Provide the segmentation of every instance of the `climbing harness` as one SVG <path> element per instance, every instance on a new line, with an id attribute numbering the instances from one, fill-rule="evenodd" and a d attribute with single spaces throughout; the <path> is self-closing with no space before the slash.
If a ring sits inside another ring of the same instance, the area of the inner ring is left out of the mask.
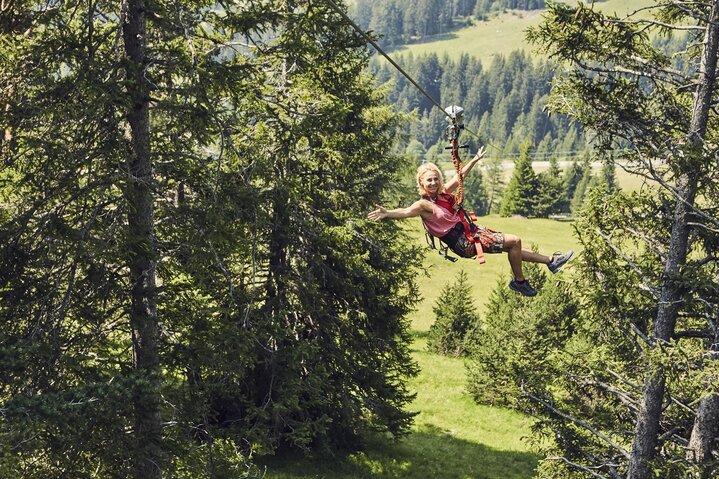
<path id="1" fill-rule="evenodd" d="M 476 218 L 473 213 L 468 212 L 463 209 L 454 195 L 445 193 L 442 193 L 433 199 L 427 196 L 423 197 L 451 213 L 457 214 L 459 221 L 453 228 L 440 238 L 440 244 L 439 253 L 449 260 L 454 262 L 457 258 L 453 258 L 448 255 L 448 249 L 450 249 L 457 255 L 461 257 L 468 258 L 476 257 L 477 261 L 481 264 L 485 263 L 485 259 L 482 245 L 478 236 L 479 228 L 474 222 Z M 434 237 L 425 224 L 425 231 L 427 242 L 432 249 L 437 249 L 434 241 Z"/>
<path id="2" fill-rule="evenodd" d="M 476 236 L 478 229 L 474 223 L 476 219 L 473 214 L 468 213 L 462 206 L 464 200 L 463 167 L 459 152 L 459 148 L 468 148 L 468 145 L 459 145 L 459 137 L 464 128 L 463 117 L 464 109 L 457 105 L 451 105 L 444 110 L 447 116 L 449 123 L 445 131 L 446 138 L 450 145 L 444 148 L 451 150 L 451 156 L 458 182 L 457 192 L 455 196 L 443 194 L 438 196 L 435 203 L 449 211 L 454 211 L 461 219 L 457 226 L 441 239 L 445 244 L 449 244 L 451 249 L 457 254 L 463 257 L 470 257 L 475 256 L 480 264 L 485 262 L 484 253 L 481 243 Z M 425 227 L 426 233 L 430 232 Z M 445 258 L 447 253 L 445 248 Z"/>

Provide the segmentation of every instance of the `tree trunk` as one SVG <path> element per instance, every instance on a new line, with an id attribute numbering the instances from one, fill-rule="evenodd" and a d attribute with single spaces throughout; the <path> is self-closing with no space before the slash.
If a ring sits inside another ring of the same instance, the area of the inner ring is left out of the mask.
<path id="1" fill-rule="evenodd" d="M 662 343 L 668 341 L 674 332 L 682 286 L 677 281 L 681 267 L 686 263 L 689 229 L 688 222 L 696 194 L 697 170 L 689 165 L 682 165 L 683 173 L 677 179 L 677 199 L 674 211 L 668 258 L 665 265 L 663 281 L 654 329 L 654 339 Z M 652 475 L 650 464 L 656 453 L 659 426 L 665 387 L 665 373 L 662 367 L 650 372 L 645 382 L 642 402 L 636 428 L 629 465 L 628 479 L 650 479 Z M 717 47 L 719 43 L 719 1 L 714 1 L 711 20 L 707 27 L 694 102 L 690 127 L 687 139 L 687 149 L 690 159 L 702 148 L 706 131 L 717 62 Z"/>
<path id="2" fill-rule="evenodd" d="M 711 477 L 712 471 L 712 450 L 716 445 L 716 438 L 719 437 L 719 394 L 714 393 L 704 398 L 700 401 L 690 439 L 687 449 L 687 461 L 696 463 L 700 466 L 702 479 Z M 713 343 L 711 346 L 713 360 L 719 359 L 719 325 L 716 325 L 714 331 Z M 712 382 L 716 381 L 715 377 Z"/>
<path id="3" fill-rule="evenodd" d="M 127 115 L 128 122 L 129 150 L 127 157 L 129 177 L 125 194 L 128 202 L 128 256 L 131 284 L 131 308 L 130 317 L 132 329 L 136 371 L 139 379 L 134 396 L 136 445 L 133 456 L 133 465 L 136 479 L 161 479 L 163 465 L 160 382 L 160 365 L 158 349 L 158 338 L 159 334 L 156 299 L 156 249 L 154 235 L 154 200 L 152 186 L 153 180 L 149 128 L 149 100 L 150 86 L 146 76 L 147 57 L 146 50 L 146 0 L 129 0 L 127 17 L 123 27 L 123 34 L 125 49 L 128 59 L 126 68 L 131 105 Z"/>

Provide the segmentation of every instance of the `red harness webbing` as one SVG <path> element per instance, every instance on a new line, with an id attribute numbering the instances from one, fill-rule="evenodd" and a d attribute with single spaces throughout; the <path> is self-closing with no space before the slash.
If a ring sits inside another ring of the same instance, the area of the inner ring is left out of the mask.
<path id="1" fill-rule="evenodd" d="M 469 242 L 475 245 L 477 261 L 481 264 L 486 263 L 481 242 L 472 233 L 468 219 L 468 216 L 464 209 L 460 206 L 456 209 L 455 208 L 456 200 L 453 194 L 442 193 L 437 196 L 437 198 L 432 202 L 452 213 L 458 213 L 465 232 L 465 236 Z"/>

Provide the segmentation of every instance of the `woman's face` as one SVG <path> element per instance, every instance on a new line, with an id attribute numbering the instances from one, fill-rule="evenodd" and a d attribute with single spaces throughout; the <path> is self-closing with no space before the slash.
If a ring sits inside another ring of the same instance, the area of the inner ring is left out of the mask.
<path id="1" fill-rule="evenodd" d="M 421 178 L 421 184 L 427 194 L 433 197 L 437 195 L 439 190 L 440 185 L 440 181 L 439 174 L 435 171 L 429 170 L 423 174 Z"/>

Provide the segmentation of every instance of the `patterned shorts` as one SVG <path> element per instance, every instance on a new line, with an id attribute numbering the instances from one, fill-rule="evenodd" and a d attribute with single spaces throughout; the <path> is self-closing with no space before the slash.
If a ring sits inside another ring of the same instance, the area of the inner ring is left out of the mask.
<path id="1" fill-rule="evenodd" d="M 455 253 L 460 257 L 469 258 L 476 256 L 476 249 L 475 244 L 470 242 L 464 235 L 464 228 L 460 222 L 445 236 L 440 239 Z M 470 225 L 474 228 L 474 237 L 478 238 L 484 253 L 500 253 L 503 251 L 504 239 L 504 234 L 492 230 L 481 225 Z"/>
<path id="2" fill-rule="evenodd" d="M 484 252 L 489 253 L 499 253 L 503 252 L 505 238 L 503 233 L 492 230 L 481 225 L 477 225 L 477 231 L 475 234 L 475 238 L 479 237 L 480 243 L 482 246 Z"/>

